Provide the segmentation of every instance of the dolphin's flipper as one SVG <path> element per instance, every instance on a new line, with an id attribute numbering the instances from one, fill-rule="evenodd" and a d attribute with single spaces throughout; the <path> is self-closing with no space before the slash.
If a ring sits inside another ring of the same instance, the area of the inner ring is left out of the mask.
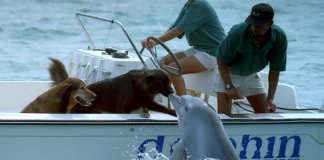
<path id="1" fill-rule="evenodd" d="M 185 160 L 187 159 L 186 154 L 187 156 L 186 151 L 183 141 L 182 143 L 181 139 L 176 145 L 175 143 L 175 147 L 170 160 Z"/>

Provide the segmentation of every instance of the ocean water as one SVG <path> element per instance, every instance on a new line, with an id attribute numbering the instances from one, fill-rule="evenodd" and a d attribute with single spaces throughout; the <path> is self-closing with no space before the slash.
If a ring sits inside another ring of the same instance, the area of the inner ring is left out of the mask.
<path id="1" fill-rule="evenodd" d="M 138 49 L 140 49 L 140 40 L 149 36 L 158 36 L 167 29 L 175 19 L 186 0 L 61 0 L 0 0 L 1 7 L 0 14 L 0 80 L 49 80 L 47 69 L 50 62 L 47 57 L 55 57 L 68 64 L 68 54 L 72 51 L 79 48 L 87 48 L 89 44 L 75 18 L 75 13 L 80 12 L 101 17 L 116 19 L 122 22 Z M 275 22 L 285 30 L 289 41 L 287 70 L 281 74 L 280 81 L 297 86 L 302 105 L 308 107 L 321 107 L 324 102 L 324 33 L 324 12 L 322 12 L 324 1 L 320 0 L 264 0 L 273 6 L 275 10 Z M 214 7 L 227 33 L 231 26 L 244 20 L 249 13 L 252 6 L 261 1 L 257 0 L 244 1 L 232 0 L 209 0 Z M 110 46 L 122 47 L 126 49 L 132 48 L 118 27 L 104 23 L 86 21 L 98 49 Z M 174 50 L 180 50 L 188 47 L 185 39 L 171 40 L 167 45 Z"/>

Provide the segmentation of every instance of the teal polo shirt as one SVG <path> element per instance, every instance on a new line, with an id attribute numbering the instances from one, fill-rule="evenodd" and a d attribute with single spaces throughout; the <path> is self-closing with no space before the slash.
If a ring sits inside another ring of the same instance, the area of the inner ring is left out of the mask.
<path id="1" fill-rule="evenodd" d="M 221 42 L 225 37 L 225 32 L 223 28 L 213 7 L 205 0 L 193 0 L 191 4 L 186 3 L 179 14 L 179 15 L 175 22 L 171 25 L 170 29 L 176 27 L 184 31 L 188 44 L 198 50 L 204 51 L 213 56 L 216 56 L 217 49 Z M 179 37 L 180 39 L 183 35 Z"/>
<path id="2" fill-rule="evenodd" d="M 259 47 L 257 40 L 252 33 L 251 29 L 251 25 L 244 22 L 233 26 L 227 36 L 223 41 L 219 47 L 217 53 L 217 59 L 228 65 L 230 71 L 244 75 L 252 74 L 260 71 L 266 67 L 269 63 L 270 70 L 279 71 L 286 71 L 287 48 L 288 42 L 285 34 L 283 30 L 277 25 L 273 24 L 270 30 L 271 34 L 269 39 L 268 39 L 263 47 Z"/>

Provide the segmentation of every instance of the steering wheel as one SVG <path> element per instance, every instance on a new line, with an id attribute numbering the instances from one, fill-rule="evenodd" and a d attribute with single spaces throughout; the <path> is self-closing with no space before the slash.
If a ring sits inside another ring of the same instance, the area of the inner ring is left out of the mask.
<path id="1" fill-rule="evenodd" d="M 155 46 L 153 47 L 146 48 L 151 54 L 156 63 L 159 64 L 160 68 L 164 70 L 170 74 L 176 76 L 181 76 L 183 72 L 183 69 L 179 61 L 175 55 L 172 52 L 162 41 L 157 38 L 153 37 L 149 37 L 148 36 L 147 41 L 152 40 L 155 42 Z M 168 53 L 175 63 L 176 65 L 176 67 L 173 67 L 168 65 L 162 64 L 164 63 L 160 61 L 157 56 L 158 55 L 157 53 L 156 46 L 159 45 Z M 144 48 L 145 47 L 143 47 L 140 53 L 140 54 L 143 52 Z"/>

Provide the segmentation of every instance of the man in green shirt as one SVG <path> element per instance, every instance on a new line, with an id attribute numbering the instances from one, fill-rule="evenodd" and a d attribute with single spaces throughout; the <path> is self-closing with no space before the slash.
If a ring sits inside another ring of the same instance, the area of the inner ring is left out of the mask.
<path id="1" fill-rule="evenodd" d="M 246 97 L 256 113 L 274 112 L 276 108 L 273 101 L 279 78 L 280 71 L 285 71 L 286 67 L 287 51 L 287 39 L 283 30 L 278 26 L 273 23 L 274 12 L 271 6 L 265 3 L 254 5 L 250 14 L 244 22 L 233 26 L 219 47 L 217 53 L 217 60 L 220 76 L 217 77 L 216 88 L 218 103 L 218 112 L 227 114 L 231 113 L 232 100 L 239 99 Z M 269 85 L 268 94 L 265 93 L 263 84 L 258 72 L 265 68 L 269 63 L 269 75 L 268 79 Z"/>
<path id="2" fill-rule="evenodd" d="M 188 44 L 192 47 L 186 50 L 176 53 L 175 54 L 179 61 L 183 69 L 183 74 L 199 73 L 204 71 L 213 69 L 217 67 L 216 60 L 216 52 L 220 43 L 225 37 L 225 33 L 223 28 L 213 7 L 205 0 L 188 0 L 183 7 L 176 20 L 166 32 L 159 37 L 160 41 L 165 42 L 177 37 L 182 38 L 185 34 Z M 177 94 L 178 95 L 182 95 L 186 94 L 186 89 L 183 77 L 179 75 L 179 77 L 170 75 Z M 176 64 L 173 61 L 170 56 L 166 56 L 163 60 L 165 64 L 176 68 Z M 140 41 L 144 47 L 150 47 L 154 45 L 154 42 L 145 40 Z"/>

